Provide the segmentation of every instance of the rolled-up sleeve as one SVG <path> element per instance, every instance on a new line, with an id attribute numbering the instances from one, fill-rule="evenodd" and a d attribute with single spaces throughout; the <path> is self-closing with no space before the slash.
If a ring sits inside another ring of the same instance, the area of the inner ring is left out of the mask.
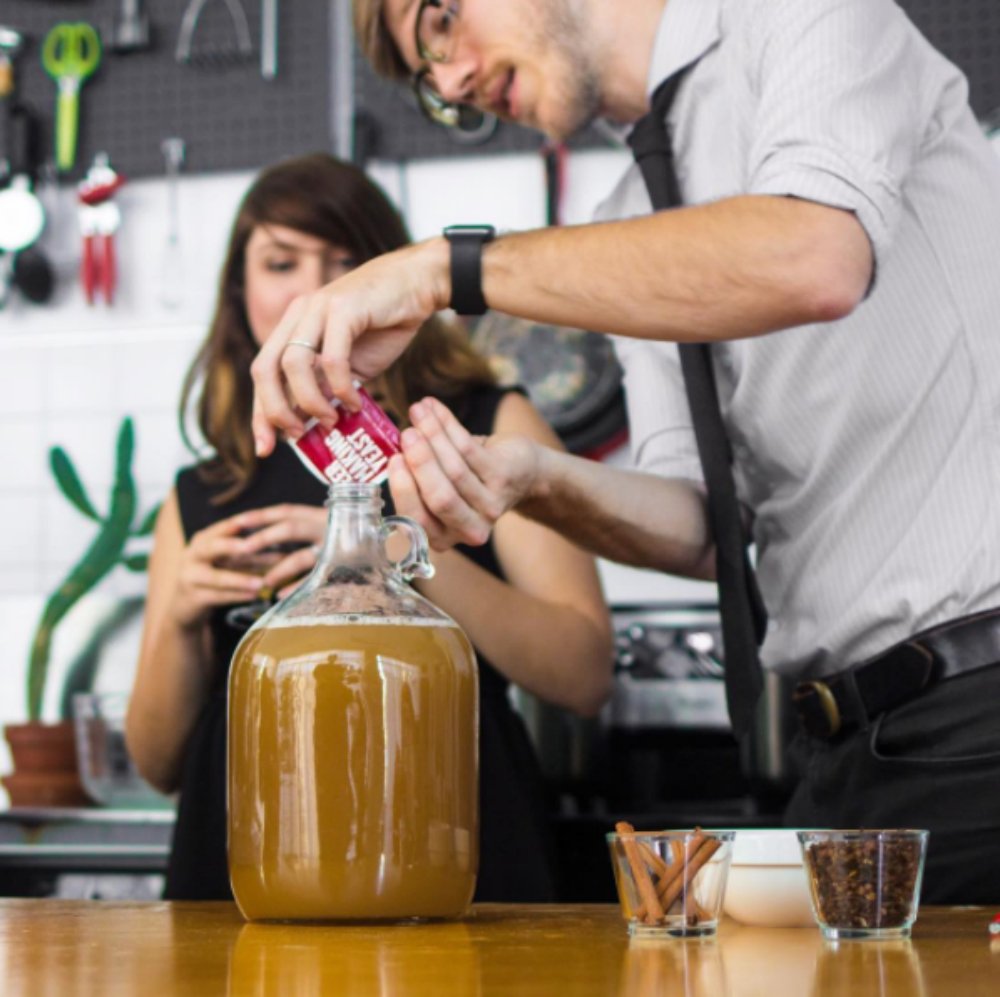
<path id="1" fill-rule="evenodd" d="M 623 369 L 632 459 L 638 469 L 662 477 L 702 480 L 702 474 L 681 372 L 677 348 L 674 344 L 614 337 L 615 349 Z"/>
<path id="2" fill-rule="evenodd" d="M 754 135 L 748 166 L 747 192 L 798 197 L 853 212 L 866 231 L 875 253 L 876 269 L 889 253 L 900 216 L 902 185 L 927 130 L 933 104 L 918 71 L 920 61 L 912 57 L 911 46 L 926 43 L 913 32 L 890 30 L 891 20 L 905 15 L 889 0 L 754 0 L 753 30 L 747 36 L 750 83 L 758 97 Z"/>

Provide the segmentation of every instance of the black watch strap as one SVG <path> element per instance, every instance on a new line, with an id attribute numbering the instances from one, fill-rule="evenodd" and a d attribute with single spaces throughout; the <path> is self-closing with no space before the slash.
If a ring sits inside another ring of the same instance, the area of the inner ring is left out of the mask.
<path id="1" fill-rule="evenodd" d="M 464 225 L 447 227 L 443 232 L 450 244 L 451 308 L 460 315 L 482 315 L 488 307 L 483 296 L 481 259 L 483 245 L 495 237 L 495 229 L 488 225 Z"/>

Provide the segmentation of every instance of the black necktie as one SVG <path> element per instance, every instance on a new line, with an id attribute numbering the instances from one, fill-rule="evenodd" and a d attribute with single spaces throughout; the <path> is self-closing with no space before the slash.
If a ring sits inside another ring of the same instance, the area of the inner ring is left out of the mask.
<path id="1" fill-rule="evenodd" d="M 678 345 L 683 376 L 708 497 L 709 522 L 715 545 L 724 653 L 727 704 L 734 733 L 740 738 L 748 731 L 763 684 L 758 648 L 766 628 L 766 613 L 747 554 L 747 544 L 731 466 L 732 455 L 718 400 L 710 347 L 708 343 L 687 343 Z M 651 110 L 636 125 L 628 140 L 644 179 L 654 210 L 664 210 L 682 204 L 666 122 L 667 113 L 683 77 L 683 72 L 668 78 L 654 93 Z"/>

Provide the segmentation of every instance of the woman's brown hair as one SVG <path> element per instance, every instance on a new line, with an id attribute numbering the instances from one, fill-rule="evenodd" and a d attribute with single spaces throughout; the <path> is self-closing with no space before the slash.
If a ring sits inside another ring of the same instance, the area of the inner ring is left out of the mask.
<path id="1" fill-rule="evenodd" d="M 194 405 L 199 429 L 215 453 L 202 467 L 203 478 L 221 489 L 216 500 L 227 501 L 242 493 L 252 478 L 257 464 L 251 427 L 252 389 L 250 366 L 258 348 L 250 329 L 244 302 L 244 256 L 249 237 L 258 226 L 277 225 L 294 229 L 346 250 L 359 264 L 411 242 L 402 219 L 379 188 L 357 166 L 320 153 L 287 160 L 263 171 L 243 199 L 232 228 L 221 273 L 215 310 L 209 331 L 184 380 L 180 405 L 181 433 L 189 448 L 196 452 L 186 428 L 186 413 L 197 388 L 201 388 Z M 474 386 L 496 383 L 487 361 L 473 349 L 463 328 L 436 315 L 425 321 L 402 357 L 383 374 L 378 389 L 382 405 L 405 427 L 409 405 L 428 394 L 446 399 L 459 397 Z"/>

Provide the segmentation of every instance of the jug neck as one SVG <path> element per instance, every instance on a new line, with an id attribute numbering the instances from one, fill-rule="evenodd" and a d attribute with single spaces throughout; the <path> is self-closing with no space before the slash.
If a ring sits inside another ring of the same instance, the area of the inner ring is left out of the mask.
<path id="1" fill-rule="evenodd" d="M 319 566 L 328 567 L 340 564 L 367 564 L 373 566 L 384 564 L 385 560 L 381 539 L 382 511 L 383 502 L 378 484 L 336 483 L 330 486 L 326 505 L 328 510 L 327 527 L 323 548 L 319 557 Z"/>

